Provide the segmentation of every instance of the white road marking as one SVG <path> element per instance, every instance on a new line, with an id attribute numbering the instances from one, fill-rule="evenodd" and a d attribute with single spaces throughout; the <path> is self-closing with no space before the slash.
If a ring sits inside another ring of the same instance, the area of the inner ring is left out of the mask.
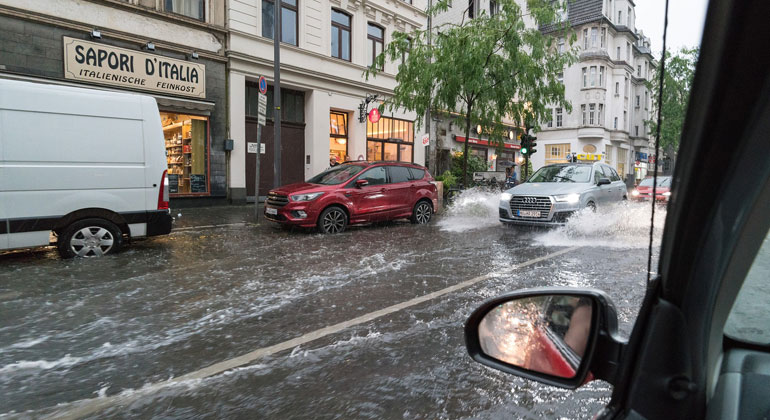
<path id="1" fill-rule="evenodd" d="M 115 406 L 124 406 L 129 404 L 143 396 L 154 393 L 163 388 L 184 383 L 184 382 L 201 380 L 251 363 L 261 358 L 302 345 L 344 330 L 431 300 L 468 287 L 485 280 L 502 276 L 531 265 L 577 250 L 581 246 L 576 246 L 565 249 L 515 265 L 508 269 L 499 272 L 486 274 L 428 294 L 369 313 L 343 322 L 319 329 L 287 341 L 255 350 L 237 357 L 217 363 L 182 376 L 146 386 L 140 389 L 107 397 L 101 397 L 60 404 L 50 412 L 44 415 L 44 418 L 67 419 L 78 419 L 92 414 L 100 410 Z M 31 414 L 27 412 L 20 415 Z M 51 409 L 42 409 L 46 411 Z"/>

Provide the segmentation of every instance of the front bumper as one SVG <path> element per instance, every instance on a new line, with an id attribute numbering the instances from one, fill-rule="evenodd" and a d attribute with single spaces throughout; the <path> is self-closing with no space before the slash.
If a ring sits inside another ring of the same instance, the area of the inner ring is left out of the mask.
<path id="1" fill-rule="evenodd" d="M 519 217 L 516 210 L 512 210 L 510 202 L 501 201 L 499 204 L 499 221 L 503 223 L 509 224 L 529 226 L 559 226 L 564 225 L 573 214 L 581 208 L 578 203 L 570 203 L 556 202 L 553 198 L 548 197 L 551 202 L 550 208 L 547 210 L 547 214 L 542 216 L 541 218 Z M 546 210 L 542 210 L 544 213 Z"/>
<path id="2" fill-rule="evenodd" d="M 264 216 L 267 220 L 278 223 L 302 227 L 315 227 L 318 215 L 318 211 L 310 204 L 314 202 L 290 202 L 282 207 L 265 204 Z M 303 213 L 305 217 L 302 217 Z"/>

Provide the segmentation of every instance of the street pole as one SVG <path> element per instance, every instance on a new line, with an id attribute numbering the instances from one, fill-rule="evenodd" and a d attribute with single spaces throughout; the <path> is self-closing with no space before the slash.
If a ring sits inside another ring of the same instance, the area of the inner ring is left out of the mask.
<path id="1" fill-rule="evenodd" d="M 431 173 L 435 176 L 439 176 L 436 166 L 437 144 L 438 140 L 436 135 L 436 138 L 432 143 L 429 139 L 429 144 L 427 149 L 428 153 L 428 165 Z M 426 127 L 429 138 L 431 137 L 431 121 L 432 89 L 429 98 L 429 103 L 426 120 Z M 432 45 L 432 13 L 429 13 L 427 22 L 428 26 L 428 31 L 427 38 L 429 49 Z M 428 10 L 432 9 L 433 2 L 432 0 L 428 0 Z M 432 56 L 429 55 L 428 62 L 429 66 L 432 62 Z"/>
<path id="2" fill-rule="evenodd" d="M 257 124 L 257 148 L 255 156 L 256 162 L 255 187 L 255 224 L 259 224 L 259 212 L 258 208 L 259 200 L 259 192 L 260 170 L 260 164 L 261 138 L 262 126 L 259 124 Z"/>
<path id="3" fill-rule="evenodd" d="M 281 0 L 275 0 L 274 23 L 274 104 L 275 108 L 274 115 L 274 188 L 281 187 L 281 98 L 280 75 L 280 54 L 281 20 Z"/>

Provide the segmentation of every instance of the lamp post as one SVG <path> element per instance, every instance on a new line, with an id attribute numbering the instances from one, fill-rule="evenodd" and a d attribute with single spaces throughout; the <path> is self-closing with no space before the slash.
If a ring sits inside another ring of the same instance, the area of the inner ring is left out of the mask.
<path id="1" fill-rule="evenodd" d="M 275 105 L 274 114 L 274 188 L 281 186 L 281 98 L 280 75 L 280 48 L 281 26 L 281 0 L 275 0 L 274 23 L 274 107 Z"/>

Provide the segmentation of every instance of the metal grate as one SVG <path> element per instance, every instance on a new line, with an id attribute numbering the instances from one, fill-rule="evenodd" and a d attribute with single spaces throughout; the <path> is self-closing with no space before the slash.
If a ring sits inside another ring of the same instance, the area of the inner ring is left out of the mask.
<path id="1" fill-rule="evenodd" d="M 266 204 L 277 207 L 282 207 L 288 204 L 289 200 L 287 196 L 278 194 L 273 192 L 268 193 Z"/>
<path id="2" fill-rule="evenodd" d="M 514 217 L 517 217 L 540 220 L 547 220 L 552 206 L 551 200 L 547 197 L 523 196 L 513 196 L 510 201 L 511 212 Z M 540 218 L 532 217 L 518 216 L 518 210 L 531 211 L 540 211 Z"/>

